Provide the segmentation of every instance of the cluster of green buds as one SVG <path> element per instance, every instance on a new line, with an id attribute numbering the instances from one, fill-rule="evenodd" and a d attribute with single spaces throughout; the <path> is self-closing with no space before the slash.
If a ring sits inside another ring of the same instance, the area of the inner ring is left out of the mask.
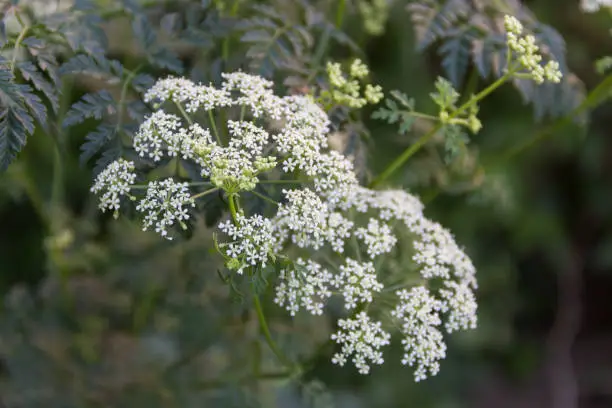
<path id="1" fill-rule="evenodd" d="M 359 59 L 355 59 L 350 66 L 348 76 L 343 72 L 340 64 L 329 62 L 326 68 L 330 85 L 330 89 L 322 91 L 320 95 L 320 102 L 327 108 L 336 105 L 341 105 L 356 109 L 360 109 L 368 104 L 375 104 L 381 101 L 383 96 L 382 88 L 378 85 L 366 84 L 362 95 L 361 91 L 362 83 L 369 74 L 369 68 Z"/>
<path id="2" fill-rule="evenodd" d="M 508 56 L 508 65 L 510 69 L 510 62 L 513 51 L 518 57 L 518 62 L 521 68 L 528 72 L 519 72 L 515 75 L 519 77 L 523 77 L 531 79 L 541 85 L 545 80 L 555 83 L 560 83 L 562 76 L 558 62 L 553 60 L 548 61 L 544 66 L 541 65 L 542 57 L 534 35 L 527 35 L 523 36 L 523 26 L 519 20 L 512 16 L 506 15 L 504 21 L 507 34 Z"/>
<path id="3" fill-rule="evenodd" d="M 385 25 L 389 17 L 390 5 L 387 0 L 361 0 L 357 2 L 357 8 L 363 20 L 364 28 L 368 34 L 377 36 L 384 33 Z"/>
<path id="4" fill-rule="evenodd" d="M 450 82 L 440 76 L 435 83 L 436 91 L 438 91 L 431 94 L 432 100 L 440 107 L 439 118 L 440 122 L 445 125 L 457 125 L 465 127 L 475 134 L 479 132 L 482 127 L 482 123 L 477 116 L 479 109 L 476 103 L 470 105 L 468 109 L 452 116 L 449 112 L 457 112 L 457 102 L 459 101 L 460 95 L 454 88 Z"/>

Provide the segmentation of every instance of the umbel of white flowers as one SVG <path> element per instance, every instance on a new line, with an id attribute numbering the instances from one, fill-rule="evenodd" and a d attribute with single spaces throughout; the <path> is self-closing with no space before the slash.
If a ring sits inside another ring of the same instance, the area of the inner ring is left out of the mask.
<path id="1" fill-rule="evenodd" d="M 331 297 L 339 297 L 347 315 L 337 322 L 338 329 L 330 337 L 339 346 L 331 361 L 342 366 L 350 362 L 363 374 L 369 373 L 371 365 L 383 364 L 383 348 L 390 343 L 392 332 L 399 332 L 405 352 L 401 362 L 414 367 L 417 381 L 436 374 L 446 351 L 443 332 L 472 329 L 476 326 L 475 269 L 467 255 L 461 250 L 450 233 L 440 225 L 424 216 L 422 202 L 403 190 L 372 191 L 359 185 L 351 161 L 328 147 L 329 120 L 325 112 L 308 96 L 277 96 L 272 90 L 272 83 L 258 76 L 236 72 L 226 74 L 220 87 L 198 84 L 183 78 L 169 78 L 158 81 L 144 96 L 159 109 L 142 123 L 133 140 L 133 147 L 140 157 L 156 163 L 168 158 L 190 161 L 213 188 L 222 190 L 227 196 L 247 199 L 257 184 L 269 180 L 299 180 L 296 188 L 282 190 L 282 198 L 271 217 L 234 209 L 232 219 L 222 221 L 217 227 L 227 239 L 217 244 L 228 268 L 238 274 L 252 273 L 253 267 L 265 267 L 283 259 L 283 266 L 275 280 L 275 302 L 292 316 L 303 311 L 317 315 L 324 314 Z M 120 159 L 110 164 L 96 179 L 91 191 L 100 194 L 100 209 L 117 212 L 123 201 L 138 200 L 136 208 L 144 217 L 143 229 L 152 229 L 170 240 L 176 224 L 184 226 L 199 194 L 190 191 L 197 186 L 167 178 L 148 182 L 144 194 L 137 198 L 135 163 Z M 412 250 L 412 272 L 406 270 L 394 275 L 381 270 L 382 260 Z M 222 110 L 235 119 L 217 127 L 216 120 Z M 173 105 L 183 113 L 183 118 L 159 107 Z M 199 123 L 192 120 L 197 115 L 208 119 Z M 217 133 L 219 129 L 227 129 L 226 134 Z"/>

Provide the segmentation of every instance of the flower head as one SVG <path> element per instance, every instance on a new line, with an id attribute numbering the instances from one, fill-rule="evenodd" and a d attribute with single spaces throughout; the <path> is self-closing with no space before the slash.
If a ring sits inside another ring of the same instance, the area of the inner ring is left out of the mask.
<path id="1" fill-rule="evenodd" d="M 160 181 L 153 181 L 149 183 L 147 190 L 146 196 L 141 200 L 136 209 L 141 212 L 145 213 L 143 230 L 147 230 L 153 227 L 158 234 L 170 240 L 173 238 L 168 234 L 168 229 L 177 222 L 184 228 L 186 228 L 185 223 L 189 218 L 188 208 L 195 206 L 194 200 L 191 198 L 187 183 L 178 183 L 171 179 L 167 179 Z"/>
<path id="2" fill-rule="evenodd" d="M 381 347 L 388 345 L 390 340 L 391 335 L 383 330 L 381 322 L 373 322 L 365 312 L 361 312 L 353 319 L 339 319 L 338 324 L 339 330 L 331 336 L 331 339 L 341 346 L 341 350 L 333 356 L 332 362 L 341 366 L 345 365 L 349 357 L 352 357 L 352 361 L 360 374 L 368 374 L 370 370 L 370 365 L 373 364 L 381 365 L 384 361 L 382 354 Z"/>
<path id="3" fill-rule="evenodd" d="M 120 207 L 120 197 L 128 194 L 131 186 L 134 182 L 137 176 L 134 172 L 134 163 L 130 161 L 120 158 L 107 166 L 97 177 L 91 189 L 92 193 L 103 193 L 100 198 L 99 207 L 101 211 L 111 210 L 118 211 Z"/>
<path id="4" fill-rule="evenodd" d="M 507 34 L 507 44 L 509 49 L 517 54 L 521 67 L 527 71 L 535 82 L 539 84 L 543 83 L 545 80 L 550 82 L 557 83 L 561 81 L 562 74 L 559 65 L 557 61 L 550 61 L 544 66 L 541 65 L 542 58 L 539 47 L 536 43 L 536 38 L 532 35 L 521 36 L 523 32 L 523 26 L 519 20 L 512 16 L 506 15 L 504 19 L 504 23 Z"/>

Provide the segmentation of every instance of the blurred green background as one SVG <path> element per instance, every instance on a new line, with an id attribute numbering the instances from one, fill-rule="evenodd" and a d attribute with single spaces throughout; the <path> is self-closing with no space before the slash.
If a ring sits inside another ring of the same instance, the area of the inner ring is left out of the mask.
<path id="1" fill-rule="evenodd" d="M 79 166 L 78 153 L 90 122 L 63 134 L 59 147 L 47 136 L 35 133 L 15 163 L 0 178 L 0 285 L 4 303 L 1 326 L 2 372 L 12 376 L 1 387 L 8 407 L 126 407 L 255 406 L 255 391 L 261 406 L 297 407 L 294 386 L 281 387 L 265 400 L 267 385 L 240 387 L 238 383 L 212 390 L 201 380 L 218 380 L 214 371 L 204 367 L 240 365 L 242 354 L 262 352 L 253 342 L 253 321 L 239 301 L 219 311 L 229 295 L 215 273 L 218 260 L 206 251 L 211 242 L 203 219 L 193 239 L 174 243 L 161 242 L 154 234 L 143 233 L 125 217 L 117 221 L 98 213 L 95 198 L 90 194 L 91 168 Z M 494 169 L 481 188 L 449 189 L 430 189 L 422 179 L 417 159 L 392 181 L 422 196 L 428 203 L 428 215 L 449 228 L 471 256 L 478 270 L 479 328 L 453 336 L 439 376 L 415 385 L 410 370 L 388 363 L 365 378 L 332 365 L 324 355 L 307 375 L 324 383 L 339 407 L 499 407 L 612 408 L 612 124 L 612 104 L 606 102 L 593 111 L 587 128 L 568 126 Z M 428 97 L 436 77 L 442 73 L 437 52 L 417 53 L 412 25 L 403 4 L 396 1 L 383 35 L 361 40 L 374 78 L 385 90 L 398 89 L 415 98 L 421 108 L 435 114 Z M 590 90 L 603 79 L 593 69 L 594 61 L 612 50 L 609 14 L 581 14 L 577 1 L 535 0 L 525 2 L 540 20 L 557 28 L 566 40 L 568 64 Z M 534 123 L 532 107 L 524 105 L 515 89 L 506 85 L 483 103 L 480 116 L 485 128 L 471 143 L 483 163 L 533 135 L 542 124 Z M 366 156 L 375 174 L 413 140 L 398 135 L 394 127 L 368 119 L 371 136 Z M 111 36 L 113 57 L 124 60 L 129 53 L 120 31 Z M 93 83 L 71 83 L 65 91 L 74 96 L 61 102 L 65 108 Z M 321 341 L 315 328 L 302 334 L 305 351 Z M 316 381 L 300 391 L 321 398 Z M 360 23 L 349 20 L 344 23 L 359 38 Z M 176 398 L 175 389 L 197 389 Z M 164 366 L 163 375 L 152 375 L 160 364 Z"/>

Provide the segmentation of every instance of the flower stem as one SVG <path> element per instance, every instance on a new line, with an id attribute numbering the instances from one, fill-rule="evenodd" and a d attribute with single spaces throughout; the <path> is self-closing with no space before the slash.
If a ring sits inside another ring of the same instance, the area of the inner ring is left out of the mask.
<path id="1" fill-rule="evenodd" d="M 208 113 L 210 123 L 214 133 L 216 139 L 220 147 L 221 146 L 223 145 L 221 140 L 216 126 L 216 122 L 214 117 L 213 114 L 212 110 L 209 110 Z"/>
<path id="2" fill-rule="evenodd" d="M 261 303 L 258 296 L 254 294 L 253 301 L 256 311 L 261 331 L 267 343 L 271 350 L 279 360 L 281 362 L 288 368 L 292 369 L 292 371 L 298 368 L 289 358 L 285 356 L 275 342 L 272 337 L 268 326 L 266 320 Z"/>
<path id="3" fill-rule="evenodd" d="M 264 200 L 277 206 L 280 204 L 271 198 L 264 195 L 253 190 L 252 190 L 248 192 L 251 193 Z"/>
<path id="4" fill-rule="evenodd" d="M 228 204 L 231 216 L 232 219 L 235 225 L 238 225 L 237 214 L 238 214 L 237 207 L 235 200 L 235 196 L 234 194 L 230 194 L 229 196 L 228 194 Z"/>
<path id="5" fill-rule="evenodd" d="M 191 197 L 192 199 L 196 199 L 215 192 L 219 190 L 218 186 L 214 188 L 210 189 L 196 194 Z"/>
<path id="6" fill-rule="evenodd" d="M 281 180 L 259 180 L 258 183 L 265 184 L 301 184 L 305 183 L 305 181 L 297 180 L 285 180 L 279 179 Z"/>
<path id="7" fill-rule="evenodd" d="M 175 104 L 179 110 L 182 115 L 188 123 L 190 125 L 194 124 L 193 123 L 193 121 L 191 118 L 187 113 L 183 107 L 179 102 L 175 102 Z"/>
<path id="8" fill-rule="evenodd" d="M 335 25 L 337 29 L 341 29 L 343 21 L 344 17 L 344 14 L 346 6 L 346 0 L 339 0 L 338 3 L 338 7 L 336 13 Z"/>
<path id="9" fill-rule="evenodd" d="M 371 189 L 387 179 L 406 163 L 409 158 L 411 157 L 443 128 L 445 123 L 439 122 L 428 132 L 419 138 L 414 144 L 409 147 L 398 157 L 377 177 L 370 183 Z M 507 81 L 513 73 L 513 71 L 509 71 L 489 86 L 449 114 L 447 121 L 450 121 L 478 102 L 483 99 Z"/>
<path id="10" fill-rule="evenodd" d="M 14 73 L 18 54 L 21 43 L 25 37 L 28 32 L 30 28 L 29 26 L 24 26 L 17 39 L 16 40 L 14 47 L 13 54 L 10 66 L 11 66 L 11 72 Z"/>

